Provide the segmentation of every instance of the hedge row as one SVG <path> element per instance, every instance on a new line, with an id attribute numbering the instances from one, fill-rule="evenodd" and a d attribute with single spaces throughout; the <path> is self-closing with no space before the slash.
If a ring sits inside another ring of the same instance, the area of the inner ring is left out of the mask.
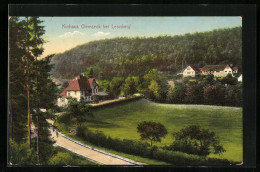
<path id="1" fill-rule="evenodd" d="M 226 159 L 207 158 L 196 155 L 192 155 L 181 152 L 172 151 L 166 150 L 161 150 L 156 147 L 157 146 L 150 147 L 148 143 L 143 143 L 139 141 L 135 141 L 126 139 L 121 140 L 117 138 L 115 139 L 105 135 L 101 132 L 93 132 L 85 128 L 78 128 L 77 131 L 77 136 L 78 136 L 91 143 L 95 145 L 101 146 L 106 148 L 111 149 L 129 154 L 145 157 L 149 158 L 163 161 L 171 163 L 175 165 L 226 165 L 235 164 L 235 162 L 232 162 Z"/>

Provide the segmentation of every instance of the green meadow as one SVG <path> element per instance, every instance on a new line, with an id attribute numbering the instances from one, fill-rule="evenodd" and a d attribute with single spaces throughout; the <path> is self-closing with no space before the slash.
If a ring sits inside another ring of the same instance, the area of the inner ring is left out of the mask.
<path id="1" fill-rule="evenodd" d="M 163 146 L 171 144 L 173 141 L 172 133 L 176 132 L 189 125 L 199 125 L 204 128 L 214 131 L 219 138 L 221 143 L 227 151 L 218 155 L 212 154 L 208 157 L 224 158 L 235 161 L 242 162 L 243 158 L 242 115 L 242 108 L 217 106 L 199 105 L 187 105 L 165 104 L 151 102 L 145 99 L 140 99 L 132 102 L 117 104 L 96 109 L 93 110 L 94 118 L 89 118 L 88 122 L 84 124 L 92 131 L 102 131 L 105 135 L 109 135 L 113 138 L 140 140 L 140 137 L 136 130 L 138 123 L 145 121 L 161 122 L 168 130 L 168 135 L 164 138 L 163 138 L 161 143 L 156 143 L 157 146 Z"/>

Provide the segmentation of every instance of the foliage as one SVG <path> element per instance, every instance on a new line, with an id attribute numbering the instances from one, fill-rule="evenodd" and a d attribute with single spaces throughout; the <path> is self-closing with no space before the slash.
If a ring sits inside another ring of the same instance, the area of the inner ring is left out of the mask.
<path id="1" fill-rule="evenodd" d="M 120 95 L 122 86 L 124 82 L 124 78 L 122 77 L 114 77 L 110 83 L 109 88 L 110 88 L 109 91 L 110 91 L 109 94 L 111 97 L 115 98 L 119 96 Z"/>
<path id="2" fill-rule="evenodd" d="M 75 160 L 74 157 L 73 157 L 67 152 L 58 152 L 57 155 L 56 155 L 51 158 L 50 157 L 49 164 L 50 165 L 73 165 L 75 164 Z"/>
<path id="3" fill-rule="evenodd" d="M 125 96 L 132 95 L 137 92 L 137 87 L 138 81 L 135 81 L 133 77 L 128 77 L 127 79 L 126 77 L 125 84 L 123 86 L 123 91 Z M 135 79 L 137 80 L 136 77 Z"/>
<path id="4" fill-rule="evenodd" d="M 84 72 L 84 76 L 88 78 L 93 78 L 94 77 L 94 73 L 93 68 L 89 68 L 85 71 L 87 72 Z"/>
<path id="5" fill-rule="evenodd" d="M 193 85 L 189 85 L 186 89 L 185 96 L 185 101 L 186 103 L 195 104 L 201 104 L 203 101 L 202 102 L 203 98 L 203 91 L 202 93 L 203 88 L 199 85 L 195 84 L 191 84 Z"/>
<path id="6" fill-rule="evenodd" d="M 205 129 L 201 129 L 199 126 L 195 125 L 191 125 L 173 134 L 173 136 L 175 140 L 169 149 L 173 149 L 172 150 L 185 152 L 190 154 L 194 154 L 206 156 L 212 153 L 216 154 L 220 153 L 225 152 L 225 150 L 222 145 L 220 145 L 218 137 L 216 136 L 214 132 L 210 132 L 209 130 Z M 213 148 L 213 153 L 212 151 Z"/>
<path id="7" fill-rule="evenodd" d="M 10 125 L 9 132 L 9 136 L 17 142 L 17 143 L 24 142 L 24 138 L 26 135 L 27 110 L 25 107 L 27 106 L 26 83 L 25 85 L 26 80 L 25 69 L 24 67 L 26 64 L 24 57 L 26 50 L 22 41 L 25 39 L 25 31 L 24 24 L 21 20 L 20 22 L 18 17 L 10 17 L 9 22 L 9 110 L 9 127 Z"/>
<path id="8" fill-rule="evenodd" d="M 10 122 L 10 132 L 12 140 L 9 144 L 13 144 L 10 149 L 16 149 L 21 152 L 27 152 L 16 156 L 22 159 L 27 159 L 18 156 L 27 156 L 28 152 L 30 152 L 32 158 L 35 156 L 36 151 L 38 156 L 36 163 L 33 159 L 27 163 L 36 164 L 34 163 L 41 164 L 45 163 L 52 154 L 53 142 L 49 137 L 50 133 L 48 129 L 48 125 L 45 119 L 51 117 L 49 109 L 53 108 L 56 102 L 56 87 L 50 77 L 50 72 L 53 66 L 50 63 L 51 59 L 54 55 L 50 55 L 40 60 L 38 58 L 43 52 L 42 44 L 46 41 L 42 38 L 45 32 L 44 27 L 41 25 L 42 21 L 37 17 L 27 17 L 23 18 L 13 17 L 9 17 L 10 35 L 9 43 L 10 65 L 10 100 L 9 98 L 10 112 L 9 116 Z M 33 121 L 35 127 L 35 131 L 37 135 L 37 140 L 31 140 L 31 125 Z M 26 127 L 28 127 L 28 133 L 27 138 L 25 138 L 26 132 Z M 15 156 L 11 156 L 10 162 L 14 161 Z M 40 109 L 47 109 L 45 113 L 41 112 Z M 16 147 L 14 143 L 18 143 L 19 147 Z M 27 143 L 28 149 L 23 146 Z M 28 119 L 28 123 L 26 125 L 26 119 Z"/>
<path id="9" fill-rule="evenodd" d="M 124 139 L 112 138 L 109 136 L 104 135 L 103 133 L 99 131 L 93 132 L 89 130 L 85 127 L 82 127 L 82 134 L 80 137 L 86 141 L 92 144 L 100 146 L 120 152 L 123 152 L 128 154 L 140 156 L 158 160 L 166 161 L 175 165 L 228 165 L 236 163 L 226 159 L 208 158 L 210 160 L 208 160 L 204 157 L 199 156 L 176 151 L 161 150 L 156 146 L 151 147 L 149 144 L 140 142 L 141 141 L 136 141 L 128 139 Z"/>
<path id="10" fill-rule="evenodd" d="M 167 132 L 168 134 L 167 130 L 164 125 L 160 124 L 161 123 L 149 122 L 144 121 L 140 123 L 139 123 L 137 127 L 137 132 L 140 133 L 141 139 L 144 140 L 150 140 L 150 146 L 152 146 L 153 142 L 161 142 L 161 138 L 166 136 Z"/>
<path id="11" fill-rule="evenodd" d="M 35 152 L 28 147 L 28 143 L 27 142 L 19 143 L 19 144 L 13 140 L 11 139 L 9 139 L 9 154 L 8 159 L 9 157 L 9 162 L 13 164 L 11 165 L 29 165 L 36 164 L 37 160 L 36 161 L 36 156 Z"/>
<path id="12" fill-rule="evenodd" d="M 224 88 L 223 88 L 219 85 L 208 85 L 210 86 L 205 86 L 203 89 L 203 93 L 204 103 L 206 104 L 223 105 L 224 105 Z"/>
<path id="13" fill-rule="evenodd" d="M 174 82 L 174 86 L 175 84 L 174 88 L 170 88 L 168 96 L 168 102 L 173 103 L 184 103 L 184 101 L 186 90 L 186 85 L 184 83 Z"/>
<path id="14" fill-rule="evenodd" d="M 141 140 L 136 128 L 141 121 L 155 121 L 161 123 L 167 128 L 168 132 L 179 131 L 185 126 L 193 125 L 199 122 L 201 126 L 207 128 L 211 131 L 214 131 L 219 137 L 226 150 L 228 150 L 221 155 L 217 154 L 210 154 L 209 157 L 222 158 L 226 158 L 230 160 L 242 161 L 242 137 L 242 109 L 234 107 L 209 106 L 199 105 L 178 105 L 157 103 L 145 99 L 141 99 L 111 106 L 107 106 L 99 109 L 93 109 L 94 118 L 89 118 L 83 127 L 88 126 L 89 132 L 96 133 L 96 131 L 103 132 L 107 137 L 111 137 L 113 140 L 117 138 L 121 140 L 125 139 L 137 141 Z M 172 144 L 172 135 L 167 134 L 165 138 L 160 142 L 153 143 L 160 149 L 161 146 Z M 73 127 L 73 123 L 68 119 L 68 123 L 60 124 L 62 123 L 57 124 L 64 132 L 68 132 L 68 128 Z M 91 135 L 84 130 L 86 137 Z M 95 135 L 87 140 L 94 140 Z M 97 141 L 93 144 L 97 145 Z M 129 147 L 124 148 L 129 150 Z M 62 114 L 61 117 L 66 114 Z M 72 133 L 70 136 L 74 136 Z"/>
<path id="15" fill-rule="evenodd" d="M 231 85 L 236 85 L 238 82 L 237 78 L 234 77 L 229 73 L 226 77 L 222 78 L 221 81 L 222 84 Z"/>
<path id="16" fill-rule="evenodd" d="M 53 156 L 52 156 L 48 162 L 48 165 L 98 165 L 98 164 L 88 160 L 87 159 L 69 151 L 61 147 L 55 147 Z"/>
<path id="17" fill-rule="evenodd" d="M 228 85 L 225 90 L 225 105 L 234 106 L 242 106 L 242 98 L 243 100 L 242 93 L 242 83 L 240 83 L 236 85 Z"/>
<path id="18" fill-rule="evenodd" d="M 100 90 L 101 90 L 105 92 L 110 92 L 110 82 L 107 80 L 100 80 L 98 81 L 99 89 Z"/>
<path id="19" fill-rule="evenodd" d="M 91 111 L 91 106 L 86 103 L 87 102 L 82 101 L 78 102 L 77 100 L 73 99 L 71 99 L 68 104 L 68 109 L 67 107 L 68 112 L 73 119 L 72 119 L 78 127 L 81 127 L 82 123 L 86 122 L 87 119 L 86 116 L 93 116 L 92 112 Z"/>
<path id="20" fill-rule="evenodd" d="M 54 77 L 72 78 L 87 68 L 92 67 L 94 71 L 98 71 L 98 74 L 95 76 L 97 79 L 108 80 L 116 76 L 121 76 L 125 77 L 143 74 L 150 70 L 155 68 L 164 73 L 175 73 L 180 71 L 188 64 L 202 65 L 203 64 L 226 64 L 231 63 L 241 68 L 242 60 L 242 31 L 241 27 L 219 29 L 206 32 L 172 36 L 161 36 L 145 38 L 146 37 L 140 37 L 128 38 L 124 37 L 109 39 L 94 41 L 81 45 L 63 53 L 56 55 L 53 61 L 56 64 L 53 73 Z"/>

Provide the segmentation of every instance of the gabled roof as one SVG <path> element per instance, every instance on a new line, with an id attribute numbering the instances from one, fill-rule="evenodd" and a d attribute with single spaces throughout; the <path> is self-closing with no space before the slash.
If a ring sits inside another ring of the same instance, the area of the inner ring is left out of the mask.
<path id="1" fill-rule="evenodd" d="M 187 65 L 189 66 L 195 71 L 200 71 L 200 70 L 196 65 L 190 64 L 192 65 Z"/>
<path id="2" fill-rule="evenodd" d="M 221 71 L 225 69 L 227 67 L 233 68 L 231 69 L 233 70 L 238 70 L 238 67 L 234 66 L 235 67 L 231 67 L 231 66 L 227 64 L 222 64 L 224 65 L 206 65 L 199 69 L 202 71 Z"/>
<path id="3" fill-rule="evenodd" d="M 206 65 L 201 68 L 199 69 L 202 71 L 220 71 L 225 69 L 227 65 Z"/>
<path id="4" fill-rule="evenodd" d="M 85 77 L 83 75 L 79 75 L 75 78 L 77 79 L 70 80 L 69 84 L 59 95 L 59 96 L 66 97 L 67 95 L 67 91 L 79 91 L 88 90 L 92 89 L 90 87 L 89 80 Z"/>
<path id="5" fill-rule="evenodd" d="M 88 80 L 91 87 L 92 84 L 95 79 L 94 78 L 89 78 Z"/>

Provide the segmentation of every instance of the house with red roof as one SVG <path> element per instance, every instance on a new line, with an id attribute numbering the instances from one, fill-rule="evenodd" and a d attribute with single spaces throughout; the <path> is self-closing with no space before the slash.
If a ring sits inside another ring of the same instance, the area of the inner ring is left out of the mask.
<path id="1" fill-rule="evenodd" d="M 233 76 L 237 74 L 238 70 L 238 68 L 237 67 L 232 65 L 233 64 L 226 64 L 222 65 L 206 65 L 201 68 L 200 69 L 202 75 L 214 74 L 213 75 L 215 76 L 213 77 L 221 78 L 227 76 L 229 74 L 231 74 Z"/>
<path id="2" fill-rule="evenodd" d="M 205 75 L 212 74 L 215 76 L 213 77 L 221 78 L 227 76 L 229 74 L 233 75 L 232 76 L 236 75 L 238 71 L 238 67 L 234 66 L 231 64 L 226 64 L 222 65 L 206 65 L 201 68 L 199 68 L 195 65 L 188 65 L 183 71 L 183 77 L 194 77 L 198 75 Z"/>
<path id="3" fill-rule="evenodd" d="M 95 95 L 98 95 L 98 85 L 94 78 L 86 78 L 83 73 L 83 75 L 78 75 L 75 79 L 71 80 L 70 81 L 68 86 L 59 94 L 57 103 L 59 107 L 60 106 L 63 106 L 67 104 L 68 102 L 68 98 L 75 98 L 79 101 L 82 99 L 87 102 L 95 101 L 94 100 Z"/>

